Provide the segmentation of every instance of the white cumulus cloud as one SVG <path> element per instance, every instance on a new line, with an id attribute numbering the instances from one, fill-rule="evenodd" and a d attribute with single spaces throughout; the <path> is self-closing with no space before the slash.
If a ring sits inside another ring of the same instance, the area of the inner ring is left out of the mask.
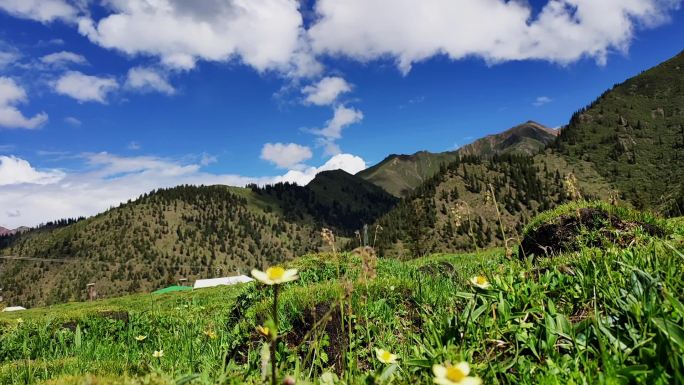
<path id="1" fill-rule="evenodd" d="M 215 174 L 201 171 L 204 155 L 194 163 L 186 163 L 176 160 L 151 156 L 124 157 L 109 153 L 90 153 L 80 155 L 84 165 L 84 171 L 64 173 L 57 170 L 36 170 L 28 161 L 10 156 L 0 158 L 0 190 L 0 206 L 5 211 L 0 213 L 0 223 L 13 228 L 24 225 L 33 226 L 48 221 L 62 218 L 93 215 L 157 188 L 178 186 L 182 184 L 243 186 L 249 183 L 264 184 L 282 182 L 292 182 L 304 185 L 313 179 L 318 172 L 337 169 L 355 173 L 365 168 L 364 160 L 351 154 L 340 154 L 330 159 L 321 166 L 289 171 L 283 175 L 259 177 L 249 177 L 232 174 Z M 19 212 L 19 216 L 8 214 Z"/>
<path id="2" fill-rule="evenodd" d="M 48 121 L 48 115 L 43 112 L 37 114 L 30 118 L 26 117 L 22 112 L 17 109 L 16 104 L 25 103 L 28 99 L 25 90 L 16 83 L 13 79 L 6 77 L 0 77 L 0 128 L 16 128 L 33 129 L 38 128 Z"/>
<path id="3" fill-rule="evenodd" d="M 170 84 L 164 75 L 155 69 L 142 67 L 133 67 L 128 72 L 125 87 L 129 89 L 136 90 L 140 92 L 158 92 L 168 95 L 172 95 L 176 92 L 174 87 Z"/>
<path id="4" fill-rule="evenodd" d="M 193 69 L 198 60 L 226 62 L 235 59 L 260 71 L 274 70 L 295 75 L 311 74 L 320 71 L 320 66 L 308 52 L 308 46 L 302 37 L 305 33 L 298 0 L 215 0 L 196 2 L 181 0 L 113 0 L 106 3 L 113 12 L 99 20 L 82 17 L 79 22 L 79 31 L 93 42 L 107 48 L 119 50 L 131 55 L 157 56 L 165 66 L 177 69 Z"/>
<path id="5" fill-rule="evenodd" d="M 394 58 L 402 72 L 407 73 L 413 64 L 437 55 L 444 55 L 455 60 L 470 56 L 480 57 L 492 63 L 513 60 L 538 59 L 567 64 L 583 57 L 592 57 L 602 64 L 611 50 L 626 50 L 637 27 L 653 27 L 666 21 L 668 12 L 679 7 L 680 0 L 549 0 L 537 15 L 533 15 L 530 5 L 525 1 L 485 0 L 394 0 L 389 4 L 383 0 L 317 0 L 315 9 L 318 19 L 308 31 L 315 52 L 346 56 L 363 61 L 387 57 Z"/>
<path id="6" fill-rule="evenodd" d="M 282 143 L 266 143 L 263 147 L 261 153 L 261 159 L 263 159 L 273 163 L 280 168 L 288 168 L 299 167 L 303 161 L 310 159 L 312 156 L 311 148 L 293 143 L 284 144 Z"/>
<path id="7" fill-rule="evenodd" d="M 75 71 L 70 71 L 65 74 L 56 81 L 54 85 L 54 90 L 58 93 L 69 96 L 81 102 L 93 102 L 106 103 L 108 94 L 119 87 L 118 83 L 113 77 L 101 77 L 88 75 Z"/>
<path id="8" fill-rule="evenodd" d="M 331 156 L 340 154 L 342 151 L 339 145 L 336 141 L 342 138 L 342 131 L 349 126 L 361 122 L 364 116 L 362 112 L 355 108 L 342 105 L 338 105 L 333 108 L 333 117 L 325 123 L 325 127 L 322 128 L 309 130 L 309 132 L 319 137 L 317 141 L 318 146 L 323 147 L 325 154 Z"/>
<path id="9" fill-rule="evenodd" d="M 366 165 L 365 161 L 361 158 L 357 156 L 349 154 L 337 154 L 329 159 L 326 163 L 319 167 L 310 167 L 300 170 L 291 170 L 279 177 L 272 178 L 271 182 L 293 182 L 302 185 L 306 185 L 319 173 L 323 171 L 338 170 L 343 170 L 351 174 L 355 174 L 365 169 Z"/>
<path id="10" fill-rule="evenodd" d="M 350 125 L 361 122 L 364 116 L 362 112 L 355 108 L 347 107 L 343 105 L 335 106 L 333 116 L 330 120 L 326 122 L 326 126 L 324 128 L 312 131 L 316 134 L 330 140 L 341 139 L 343 129 Z"/>
<path id="11" fill-rule="evenodd" d="M 77 9 L 64 0 L 0 0 L 0 9 L 16 17 L 34 20 L 44 23 L 50 22 L 56 19 L 68 20 L 74 20 L 78 13 Z"/>
<path id="12" fill-rule="evenodd" d="M 350 92 L 352 88 L 350 84 L 346 82 L 346 80 L 340 77 L 325 77 L 315 84 L 306 86 L 302 89 L 302 92 L 305 96 L 305 102 L 310 104 L 319 105 L 329 105 L 335 102 L 341 94 Z"/>
<path id="13" fill-rule="evenodd" d="M 58 170 L 39 171 L 34 168 L 25 160 L 12 156 L 0 156 L 0 186 L 20 184 L 34 184 L 43 185 L 57 182 L 64 177 L 64 173 Z"/>

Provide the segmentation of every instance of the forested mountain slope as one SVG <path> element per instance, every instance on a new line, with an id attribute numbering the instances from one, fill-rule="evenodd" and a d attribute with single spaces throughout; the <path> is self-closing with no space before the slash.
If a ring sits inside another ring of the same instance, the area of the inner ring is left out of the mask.
<path id="1" fill-rule="evenodd" d="M 684 207 L 684 51 L 675 57 L 616 86 L 602 95 L 591 104 L 575 113 L 567 126 L 563 128 L 558 140 L 554 145 L 559 153 L 571 160 L 584 160 L 591 163 L 601 175 L 611 182 L 624 198 L 639 208 L 649 208 L 681 215 Z"/>
<path id="2" fill-rule="evenodd" d="M 315 250 L 318 245 L 318 230 L 311 226 L 288 221 L 278 214 L 275 204 L 253 196 L 250 190 L 216 186 L 181 186 L 176 188 L 159 190 L 97 216 L 65 226 L 33 231 L 4 241 L 10 245 L 0 250 L 0 254 L 37 260 L 3 260 L 0 264 L 0 280 L 3 284 L 5 298 L 14 303 L 32 306 L 84 299 L 86 284 L 93 282 L 102 297 L 134 292 L 153 290 L 183 278 L 193 279 L 232 274 L 240 270 L 267 265 Z"/>

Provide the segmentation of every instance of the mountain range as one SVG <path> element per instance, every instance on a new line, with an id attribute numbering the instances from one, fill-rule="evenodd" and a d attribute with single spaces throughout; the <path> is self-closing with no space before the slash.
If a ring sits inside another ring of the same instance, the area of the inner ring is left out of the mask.
<path id="1" fill-rule="evenodd" d="M 412 155 L 393 155 L 354 176 L 343 171 L 324 171 L 306 186 L 283 183 L 270 186 L 182 186 L 154 191 L 91 218 L 56 223 L 23 233 L 0 235 L 0 255 L 14 256 L 0 261 L 0 279 L 5 297 L 14 304 L 33 306 L 86 298 L 85 285 L 94 282 L 103 297 L 155 289 L 182 279 L 206 278 L 264 266 L 307 253 L 327 250 L 319 234 L 322 227 L 334 230 L 340 247 L 349 249 L 359 246 L 363 225 L 369 225 L 368 242 L 386 256 L 408 259 L 429 253 L 476 249 L 498 245 L 509 247 L 516 242 L 523 226 L 536 214 L 572 199 L 602 199 L 670 215 L 684 214 L 684 53 L 613 87 L 571 116 L 568 124 L 557 131 L 531 121 L 478 140 L 455 151 L 441 153 L 419 152 Z"/>
<path id="2" fill-rule="evenodd" d="M 360 172 L 357 175 L 381 187 L 388 192 L 397 197 L 404 197 L 408 195 L 417 187 L 439 171 L 440 166 L 457 160 L 466 155 L 488 157 L 507 154 L 534 155 L 544 150 L 557 136 L 558 132 L 533 121 L 529 121 L 498 134 L 490 135 L 475 141 L 455 151 L 436 153 L 421 151 L 411 155 L 400 155 L 392 154 L 376 165 Z"/>
<path id="3" fill-rule="evenodd" d="M 8 229 L 1 226 L 0 227 L 0 236 L 13 235 L 13 234 L 25 232 L 30 230 L 30 228 L 23 226 L 19 227 L 15 229 Z"/>

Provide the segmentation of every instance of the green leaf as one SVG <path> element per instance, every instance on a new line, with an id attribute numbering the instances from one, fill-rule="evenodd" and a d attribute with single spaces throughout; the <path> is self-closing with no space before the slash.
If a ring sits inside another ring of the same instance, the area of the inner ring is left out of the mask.
<path id="1" fill-rule="evenodd" d="M 625 344 L 613 335 L 610 330 L 603 325 L 603 321 L 597 320 L 596 324 L 598 328 L 603 334 L 603 335 L 607 337 L 610 343 L 612 348 L 617 348 L 623 351 L 627 351 L 628 349 L 627 345 Z"/>
<path id="2" fill-rule="evenodd" d="M 402 361 L 408 366 L 413 366 L 427 368 L 431 368 L 433 363 L 429 360 L 425 359 L 413 359 L 411 360 Z"/>
<path id="3" fill-rule="evenodd" d="M 81 325 L 77 325 L 75 332 L 74 340 L 74 344 L 76 349 L 80 349 L 82 345 L 82 332 L 80 326 Z"/>
<path id="4" fill-rule="evenodd" d="M 175 385 L 183 385 L 187 384 L 196 379 L 200 377 L 198 374 L 191 374 L 193 375 L 188 375 L 181 378 L 175 381 Z"/>
<path id="5" fill-rule="evenodd" d="M 618 375 L 629 378 L 635 378 L 641 375 L 648 375 L 651 371 L 647 365 L 631 365 L 633 366 L 628 366 L 619 370 L 618 371 Z"/>
<path id="6" fill-rule="evenodd" d="M 679 314 L 682 317 L 684 317 L 684 306 L 679 300 L 668 293 L 665 293 L 665 294 L 667 298 L 674 308 Z"/>
<path id="7" fill-rule="evenodd" d="M 650 320 L 660 329 L 660 331 L 664 334 L 673 342 L 679 346 L 680 348 L 684 349 L 684 330 L 678 325 L 668 320 L 664 320 L 661 318 L 654 318 Z"/>
<path id="8" fill-rule="evenodd" d="M 390 378 L 398 368 L 398 364 L 392 364 L 385 368 L 380 376 L 379 381 L 383 382 Z"/>

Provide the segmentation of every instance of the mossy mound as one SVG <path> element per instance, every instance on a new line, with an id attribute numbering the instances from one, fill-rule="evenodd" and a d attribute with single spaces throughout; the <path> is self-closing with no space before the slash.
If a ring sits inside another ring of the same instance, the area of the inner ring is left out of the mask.
<path id="1" fill-rule="evenodd" d="M 612 245 L 627 247 L 641 237 L 664 237 L 668 232 L 666 224 L 650 214 L 638 212 L 624 208 L 620 208 L 600 202 L 579 202 L 561 206 L 557 209 L 543 214 L 537 218 L 525 229 L 523 239 L 520 245 L 518 254 L 521 259 L 530 256 L 552 256 L 560 253 L 579 250 L 583 247 L 605 247 Z"/>

